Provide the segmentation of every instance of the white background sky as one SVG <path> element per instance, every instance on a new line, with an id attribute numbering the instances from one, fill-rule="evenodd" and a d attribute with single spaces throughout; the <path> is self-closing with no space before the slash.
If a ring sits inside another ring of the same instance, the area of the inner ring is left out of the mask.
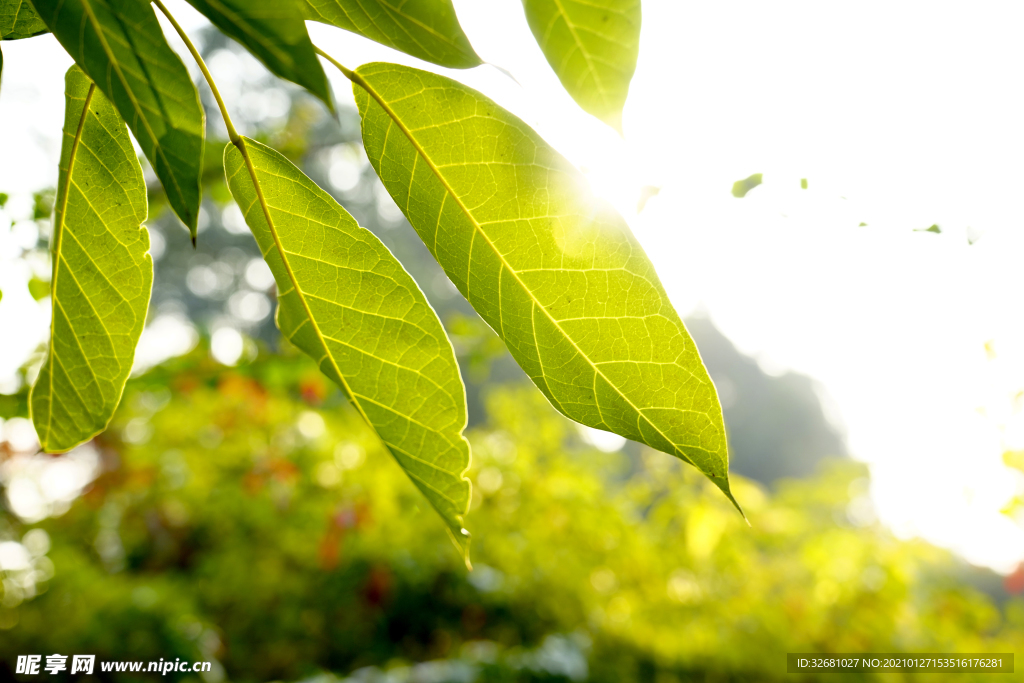
<path id="1" fill-rule="evenodd" d="M 619 207 L 650 254 L 681 314 L 703 309 L 742 350 L 757 357 L 768 371 L 797 370 L 818 379 L 830 395 L 855 457 L 871 464 L 874 500 L 882 519 L 902 536 L 918 535 L 956 550 L 974 562 L 1007 571 L 1024 557 L 1024 530 L 998 512 L 1022 482 L 1000 462 L 1004 448 L 1024 448 L 1024 414 L 1016 393 L 1024 389 L 1024 277 L 1024 139 L 1023 6 L 1019 3 L 871 2 L 685 3 L 674 0 L 645 0 L 641 54 L 624 117 L 624 138 L 580 110 L 562 89 L 530 35 L 519 0 L 455 0 L 461 22 L 481 57 L 512 72 L 518 84 L 491 67 L 448 73 L 483 91 L 526 120 L 584 171 L 596 189 Z M 55 183 L 63 109 L 63 73 L 71 62 L 50 36 L 6 44 L 0 120 L 0 190 L 25 192 Z M 47 318 L 22 290 L 24 278 L 11 258 L 19 231 L 0 224 L 0 384 L 45 335 Z M 350 68 L 372 60 L 397 61 L 440 71 L 337 29 L 309 24 L 314 40 Z M 733 181 L 761 172 L 765 182 L 740 201 L 729 194 Z M 187 28 L 204 22 L 181 0 L 167 3 Z M 638 216 L 636 203 L 645 184 L 663 188 Z M 351 103 L 350 86 L 328 70 L 340 100 Z M 939 223 L 942 235 L 912 231 Z"/>

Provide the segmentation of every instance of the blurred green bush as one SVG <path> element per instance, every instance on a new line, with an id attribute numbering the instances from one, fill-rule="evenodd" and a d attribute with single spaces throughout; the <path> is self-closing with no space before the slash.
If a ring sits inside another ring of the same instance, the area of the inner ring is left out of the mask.
<path id="1" fill-rule="evenodd" d="M 735 484 L 752 523 L 750 528 L 706 482 L 668 456 L 653 452 L 604 453 L 596 450 L 530 386 L 491 386 L 486 426 L 472 430 L 474 502 L 468 519 L 475 570 L 467 574 L 436 516 L 338 393 L 305 357 L 266 354 L 233 370 L 216 365 L 202 348 L 133 380 L 111 430 L 93 443 L 102 471 L 65 513 L 30 525 L 6 510 L 0 518 L 0 541 L 21 540 L 37 557 L 30 577 L 5 572 L 0 618 L 0 678 L 12 677 L 17 654 L 96 654 L 99 660 L 214 660 L 213 680 L 252 681 L 349 678 L 353 681 L 739 681 L 784 679 L 785 652 L 1015 651 L 1024 640 L 1024 605 L 1018 599 L 1001 606 L 957 581 L 958 563 L 950 554 L 923 543 L 897 540 L 873 522 L 865 503 L 867 469 L 846 459 L 831 462 L 812 479 L 784 481 L 774 494 L 744 479 Z M 14 455 L 8 443 L 0 456 L 7 461 L 50 456 Z"/>

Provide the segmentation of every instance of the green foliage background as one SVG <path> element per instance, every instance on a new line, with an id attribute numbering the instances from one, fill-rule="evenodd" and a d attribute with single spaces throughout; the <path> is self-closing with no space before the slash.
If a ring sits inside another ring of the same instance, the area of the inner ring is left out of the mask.
<path id="1" fill-rule="evenodd" d="M 468 432 L 476 457 L 469 475 L 477 486 L 472 508 L 475 571 L 467 574 L 433 511 L 332 384 L 297 350 L 225 371 L 201 349 L 131 382 L 111 430 L 95 441 L 104 471 L 66 515 L 39 524 L 52 541 L 33 597 L 5 594 L 0 612 L 0 668 L 28 652 L 95 653 L 100 660 L 213 659 L 231 681 L 297 680 L 329 671 L 339 675 L 369 666 L 353 680 L 661 681 L 782 679 L 786 651 L 1013 651 L 1024 638 L 1024 603 L 1017 599 L 1001 606 L 956 580 L 958 564 L 949 554 L 919 542 L 900 542 L 876 525 L 856 526 L 846 511 L 865 482 L 866 470 L 850 461 L 828 461 L 812 479 L 783 481 L 773 493 L 741 477 L 736 481 L 755 526 L 748 529 L 710 482 L 655 451 L 606 454 L 587 446 L 530 384 L 494 386 L 488 395 L 488 422 Z M 29 527 L 5 513 L 0 532 L 7 539 L 23 538 Z"/>

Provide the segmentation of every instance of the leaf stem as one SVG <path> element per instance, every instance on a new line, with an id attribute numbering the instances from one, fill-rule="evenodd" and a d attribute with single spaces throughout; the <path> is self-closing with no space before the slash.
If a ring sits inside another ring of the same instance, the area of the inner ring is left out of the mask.
<path id="1" fill-rule="evenodd" d="M 362 85 L 361 80 L 352 71 L 348 69 L 320 48 L 314 44 L 314 48 L 317 54 L 323 57 L 333 64 L 337 68 L 352 82 Z"/>
<path id="2" fill-rule="evenodd" d="M 240 142 L 240 137 L 234 127 L 222 97 L 202 57 L 188 36 L 165 6 L 161 0 L 151 0 L 157 6 L 169 21 L 192 55 L 203 74 L 218 104 L 231 142 L 237 146 Z"/>

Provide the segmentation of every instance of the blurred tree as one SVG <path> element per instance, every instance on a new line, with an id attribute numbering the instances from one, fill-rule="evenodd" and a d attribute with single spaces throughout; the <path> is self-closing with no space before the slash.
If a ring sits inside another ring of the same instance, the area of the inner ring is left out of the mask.
<path id="1" fill-rule="evenodd" d="M 0 667 L 10 666 L 18 653 L 96 653 L 100 660 L 210 659 L 232 681 L 294 680 L 327 672 L 360 671 L 352 681 L 637 681 L 782 679 L 781 654 L 790 651 L 1013 651 L 1024 639 L 1024 603 L 1012 600 L 1003 610 L 953 578 L 959 565 L 948 553 L 922 543 L 897 541 L 863 514 L 866 468 L 849 461 L 829 461 L 813 479 L 781 481 L 774 495 L 749 481 L 737 480 L 754 526 L 749 530 L 706 481 L 648 450 L 638 457 L 594 451 L 531 385 L 497 388 L 490 394 L 488 423 L 471 431 L 475 571 L 466 574 L 432 511 L 340 395 L 306 358 L 288 350 L 226 371 L 200 350 L 133 380 L 112 428 L 90 445 L 59 459 L 27 452 L 17 438 L 2 445 L 6 511 L 2 518 L 3 548 L 24 547 L 24 565 L 4 569 Z M 68 509 L 51 468 L 68 459 L 94 462 L 100 473 L 66 512 L 32 524 L 23 520 Z M 4 424 L 4 435 L 18 435 L 18 419 Z"/>

